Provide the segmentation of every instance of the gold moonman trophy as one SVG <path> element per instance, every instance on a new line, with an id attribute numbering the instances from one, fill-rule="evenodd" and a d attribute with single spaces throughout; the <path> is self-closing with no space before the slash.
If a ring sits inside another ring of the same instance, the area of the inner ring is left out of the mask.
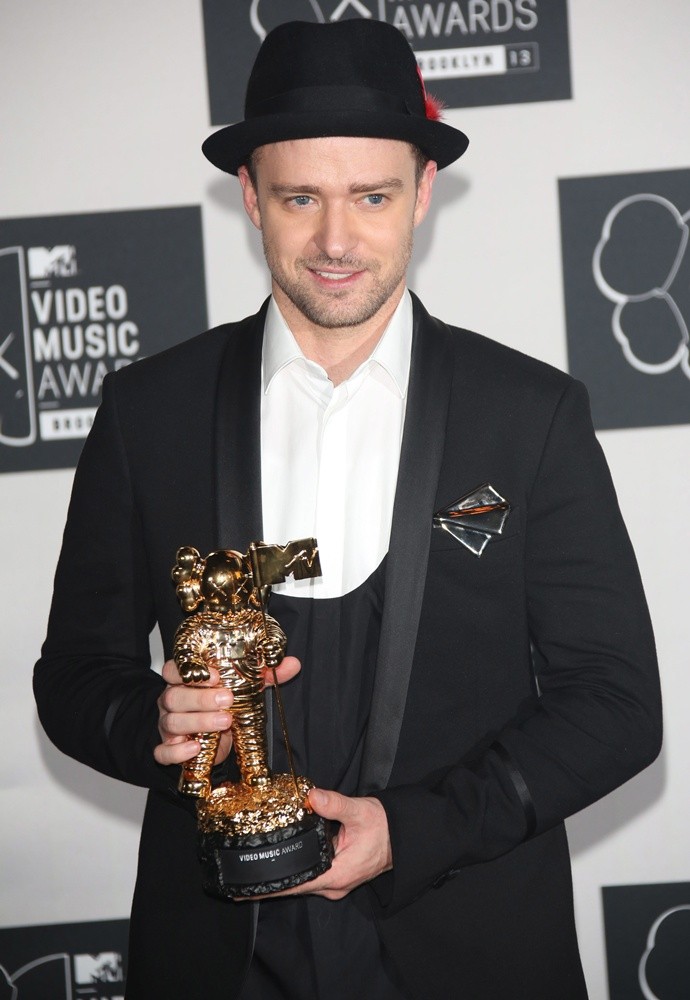
<path id="1" fill-rule="evenodd" d="M 176 632 L 173 655 L 184 684 L 194 684 L 209 679 L 209 665 L 218 668 L 222 685 L 233 692 L 231 733 L 241 780 L 211 787 L 211 773 L 221 734 L 217 733 L 194 734 L 201 745 L 200 753 L 183 765 L 179 788 L 182 793 L 196 797 L 204 889 L 221 897 L 251 897 L 279 891 L 312 879 L 329 868 L 334 854 L 326 821 L 312 813 L 306 796 L 313 783 L 294 773 L 278 685 L 274 686 L 292 774 L 272 774 L 268 765 L 265 696 L 265 669 L 274 671 L 284 656 L 286 638 L 277 622 L 266 613 L 265 604 L 272 584 L 283 582 L 288 575 L 303 579 L 321 575 L 316 540 L 312 538 L 291 542 L 284 547 L 253 542 L 245 555 L 233 550 L 214 551 L 204 559 L 194 547 L 180 547 L 172 575 L 183 611 L 196 613 L 186 619 Z"/>

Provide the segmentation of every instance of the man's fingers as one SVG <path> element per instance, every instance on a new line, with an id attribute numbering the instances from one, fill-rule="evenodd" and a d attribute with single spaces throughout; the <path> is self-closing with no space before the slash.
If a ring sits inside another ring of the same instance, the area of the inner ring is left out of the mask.
<path id="1" fill-rule="evenodd" d="M 199 742 L 186 736 L 166 736 L 162 742 L 155 748 L 153 754 L 156 761 L 161 764 L 166 765 L 181 764 L 195 756 L 200 751 L 201 747 Z M 220 763 L 228 756 L 232 743 L 232 737 L 229 731 L 221 732 L 215 763 Z"/>
<path id="2" fill-rule="evenodd" d="M 227 712 L 197 713 L 193 712 L 167 713 L 161 718 L 159 728 L 165 740 L 171 736 L 182 736 L 187 737 L 197 733 L 215 732 L 229 730 L 232 720 L 231 714 Z"/>
<path id="3" fill-rule="evenodd" d="M 161 694 L 159 698 L 159 707 L 162 712 L 172 713 L 177 712 L 212 712 L 230 708 L 233 701 L 233 693 L 226 688 L 214 689 L 193 686 L 189 687 L 181 685 L 169 685 Z"/>
<path id="4" fill-rule="evenodd" d="M 201 749 L 200 745 L 197 741 L 178 737 L 174 737 L 158 745 L 154 749 L 153 754 L 154 758 L 159 764 L 168 765 L 181 764 L 195 756 Z"/>
<path id="5" fill-rule="evenodd" d="M 169 684 L 181 683 L 181 679 L 174 660 L 170 659 L 165 661 L 161 673 L 162 678 Z"/>
<path id="6" fill-rule="evenodd" d="M 286 655 L 276 669 L 276 673 L 279 684 L 285 683 L 297 675 L 301 669 L 301 662 L 295 657 Z M 274 683 L 273 670 L 269 667 L 265 672 L 265 684 L 272 686 Z"/>
<path id="7" fill-rule="evenodd" d="M 164 743 L 171 737 L 181 736 L 186 737 L 199 732 L 227 731 L 231 723 L 230 709 L 233 701 L 233 692 L 223 688 L 207 688 L 177 684 L 168 686 L 158 698 L 159 718 L 159 732 Z"/>

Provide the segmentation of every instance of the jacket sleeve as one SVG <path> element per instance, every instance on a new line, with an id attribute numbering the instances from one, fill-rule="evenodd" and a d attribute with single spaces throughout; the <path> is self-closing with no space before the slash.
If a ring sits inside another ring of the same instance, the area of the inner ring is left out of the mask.
<path id="1" fill-rule="evenodd" d="M 387 811 L 393 852 L 394 868 L 372 885 L 387 912 L 393 912 L 464 867 L 495 858 L 597 800 L 653 761 L 661 742 L 661 698 L 652 630 L 635 558 L 621 517 L 607 465 L 592 428 L 586 391 L 581 384 L 570 380 L 557 405 L 527 502 L 525 565 L 526 612 L 536 660 L 538 697 L 525 705 L 502 731 L 489 737 L 482 748 L 420 784 L 392 787 L 375 793 Z"/>
<path id="2" fill-rule="evenodd" d="M 34 689 L 40 719 L 50 739 L 66 754 L 112 777 L 165 791 L 174 789 L 178 769 L 157 765 L 151 753 L 158 741 L 156 701 L 165 683 L 150 667 L 149 634 L 154 624 L 154 610 L 141 527 L 136 508 L 125 449 L 119 428 L 114 385 L 109 377 L 104 382 L 102 402 L 78 464 L 56 577 L 46 641 L 34 673 Z"/>

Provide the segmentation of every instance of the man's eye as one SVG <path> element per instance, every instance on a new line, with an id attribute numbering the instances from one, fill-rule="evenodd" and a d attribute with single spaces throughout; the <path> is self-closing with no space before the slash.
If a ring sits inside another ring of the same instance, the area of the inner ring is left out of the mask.
<path id="1" fill-rule="evenodd" d="M 311 201 L 310 196 L 304 195 L 295 196 L 291 199 L 294 204 L 301 207 L 308 205 Z"/>
<path id="2" fill-rule="evenodd" d="M 366 202 L 371 205 L 382 205 L 385 196 L 381 194 L 370 194 L 365 197 Z"/>

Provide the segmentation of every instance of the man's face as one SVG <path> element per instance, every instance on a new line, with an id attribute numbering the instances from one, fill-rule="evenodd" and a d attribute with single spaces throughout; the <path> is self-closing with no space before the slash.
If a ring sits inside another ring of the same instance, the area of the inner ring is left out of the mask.
<path id="1" fill-rule="evenodd" d="M 314 326 L 329 329 L 361 326 L 376 317 L 390 299 L 399 300 L 411 252 L 413 230 L 427 212 L 435 169 L 433 162 L 428 164 L 418 186 L 416 178 L 416 161 L 409 144 L 392 140 L 344 137 L 284 141 L 262 147 L 256 155 L 256 189 L 244 167 L 239 170 L 247 213 L 262 233 L 265 255 L 273 280 L 273 292 L 289 323 L 296 310 Z"/>

